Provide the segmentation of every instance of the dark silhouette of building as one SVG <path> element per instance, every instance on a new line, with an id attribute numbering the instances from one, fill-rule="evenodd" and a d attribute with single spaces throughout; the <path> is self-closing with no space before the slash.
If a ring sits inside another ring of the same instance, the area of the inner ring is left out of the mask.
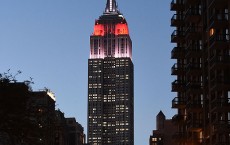
<path id="1" fill-rule="evenodd" d="M 56 110 L 55 113 L 55 144 L 53 145 L 68 145 L 68 130 L 66 122 L 66 117 L 65 119 L 64 113 L 59 110 Z"/>
<path id="2" fill-rule="evenodd" d="M 47 90 L 37 92 L 33 92 L 29 86 L 26 82 L 15 82 L 11 80 L 1 78 L 0 81 L 0 125 L 0 133 L 2 138 L 0 140 L 4 142 L 9 145 L 22 145 L 26 144 L 31 145 L 40 145 L 38 144 L 53 145 L 53 131 L 52 133 L 54 127 L 53 122 L 55 107 L 55 99 L 54 95 Z"/>
<path id="3" fill-rule="evenodd" d="M 124 17 L 119 11 L 115 0 L 107 0 L 105 11 L 95 22 L 94 31 L 90 38 L 90 58 L 88 61 L 88 143 L 95 145 L 120 145 L 124 144 L 129 145 L 133 145 L 134 135 L 134 118 L 133 109 L 134 105 L 133 76 L 132 49 L 132 43 L 129 34 L 128 25 Z"/>
<path id="4" fill-rule="evenodd" d="M 31 137 L 31 140 L 36 141 L 37 141 L 38 144 L 47 145 L 53 145 L 54 143 L 54 135 L 55 123 L 54 125 L 55 119 L 55 103 L 56 99 L 54 95 L 50 90 L 46 89 L 43 90 L 30 92 L 31 95 L 30 96 L 29 101 L 27 106 L 28 106 L 30 114 L 29 116 L 31 121 L 33 121 L 37 126 L 38 124 L 38 130 L 30 130 L 32 131 L 29 136 Z"/>
<path id="5" fill-rule="evenodd" d="M 50 90 L 46 89 L 37 91 L 33 91 L 30 86 L 30 82 L 27 81 L 23 82 L 18 82 L 5 78 L 0 74 L 0 145 L 83 145 L 85 142 L 84 128 L 73 118 L 65 118 L 63 113 L 59 110 L 55 111 L 55 101 L 56 99 L 54 95 Z"/>
<path id="6" fill-rule="evenodd" d="M 176 46 L 172 49 L 171 56 L 172 59 L 176 59 L 176 64 L 173 65 L 171 74 L 176 76 L 176 80 L 172 84 L 172 92 L 176 92 L 177 96 L 172 101 L 172 108 L 176 108 L 178 112 L 173 118 L 173 122 L 177 124 L 178 128 L 178 132 L 175 134 L 174 138 L 178 145 L 230 145 L 230 47 L 229 38 L 230 22 L 229 18 L 230 14 L 230 0 L 172 0 L 171 5 L 171 10 L 175 12 L 171 20 L 171 26 L 175 26 L 175 29 L 171 36 L 171 42 L 176 43 Z"/>
<path id="7" fill-rule="evenodd" d="M 27 116 L 27 107 L 26 102 L 28 101 L 30 92 L 28 86 L 23 83 L 13 83 L 6 79 L 2 79 L 0 76 L 0 144 L 6 145 L 19 144 L 23 141 L 26 140 L 27 142 L 27 138 L 25 137 L 28 133 L 30 129 L 29 126 L 33 124 L 29 124 L 30 121 Z"/>
<path id="8" fill-rule="evenodd" d="M 85 143 L 85 139 L 84 128 L 80 125 L 82 124 L 77 123 L 75 118 L 66 118 L 66 122 L 68 130 L 68 143 L 69 141 L 68 145 L 82 145 Z"/>
<path id="9" fill-rule="evenodd" d="M 73 118 L 65 118 L 64 113 L 59 110 L 56 111 L 55 128 L 55 145 L 81 145 L 85 144 L 85 138 L 84 129 L 77 121 L 76 123 L 76 119 L 72 117 Z"/>
<path id="10" fill-rule="evenodd" d="M 173 136 L 176 131 L 177 130 L 176 125 L 173 124 L 171 119 L 166 119 L 165 116 L 161 110 L 156 117 L 156 130 L 153 130 L 153 132 L 149 139 L 149 145 L 176 145 L 174 141 L 173 140 Z"/>

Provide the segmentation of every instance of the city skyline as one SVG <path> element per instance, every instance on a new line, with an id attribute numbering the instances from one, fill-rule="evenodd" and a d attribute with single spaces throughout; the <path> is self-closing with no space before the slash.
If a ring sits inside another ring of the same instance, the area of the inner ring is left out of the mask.
<path id="1" fill-rule="evenodd" d="M 29 1 L 25 0 L 19 2 L 12 0 L 5 2 L 1 2 L 1 21 L 0 36 L 1 40 L 0 49 L 5 55 L 0 58 L 1 62 L 1 73 L 11 69 L 13 73 L 20 69 L 23 73 L 18 76 L 19 81 L 30 77 L 34 78 L 34 83 L 33 88 L 38 89 L 45 87 L 49 88 L 56 94 L 58 107 L 68 115 L 76 117 L 77 121 L 83 125 L 86 131 L 87 89 L 87 62 L 89 51 L 89 36 L 93 31 L 93 22 L 104 9 L 105 0 L 98 2 L 92 2 L 88 0 L 75 2 L 75 1 L 66 2 L 58 1 Z M 155 127 L 155 116 L 161 109 L 169 119 L 176 112 L 171 109 L 171 100 L 175 97 L 171 90 L 171 81 L 175 78 L 170 76 L 170 69 L 174 61 L 170 60 L 170 56 L 172 45 L 170 39 L 171 30 L 170 25 L 171 12 L 169 10 L 170 1 L 158 1 L 154 2 L 149 0 L 145 3 L 137 2 L 128 3 L 130 2 L 117 1 L 121 10 L 129 22 L 130 31 L 133 42 L 133 59 L 135 66 L 135 144 L 147 144 L 149 135 Z M 147 63 L 151 66 L 149 69 Z"/>

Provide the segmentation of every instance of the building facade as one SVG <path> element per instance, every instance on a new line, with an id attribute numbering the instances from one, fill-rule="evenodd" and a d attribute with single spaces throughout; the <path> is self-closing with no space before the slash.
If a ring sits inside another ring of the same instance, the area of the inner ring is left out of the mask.
<path id="1" fill-rule="evenodd" d="M 171 119 L 166 119 L 166 118 L 162 111 L 160 111 L 156 117 L 156 130 L 153 130 L 152 134 L 149 139 L 149 145 L 176 145 L 175 141 L 173 141 L 173 135 L 176 131 L 176 125 L 174 124 L 173 123 Z"/>
<path id="2" fill-rule="evenodd" d="M 85 139 L 84 128 L 77 122 L 75 118 L 65 118 L 64 113 L 59 110 L 55 110 L 55 106 L 56 98 L 50 90 L 46 89 L 37 91 L 33 91 L 28 81 L 22 82 L 17 82 L 8 78 L 8 76 L 2 77 L 0 73 L 0 145 L 81 145 L 85 144 Z"/>
<path id="3" fill-rule="evenodd" d="M 176 44 L 171 53 L 171 57 L 177 61 L 172 68 L 172 75 L 176 75 L 176 80 L 172 84 L 172 91 L 178 95 L 172 100 L 172 108 L 176 108 L 178 112 L 173 118 L 173 122 L 177 124 L 178 130 L 174 137 L 178 144 L 179 145 L 230 145 L 230 44 L 229 40 L 230 18 L 230 0 L 172 0 L 171 5 L 171 10 L 175 12 L 171 20 L 171 26 L 175 27 L 175 29 L 171 36 L 171 41 Z"/>
<path id="4" fill-rule="evenodd" d="M 134 137 L 134 93 L 132 53 L 132 43 L 129 34 L 128 25 L 126 20 L 122 14 L 118 11 L 116 0 L 107 0 L 105 11 L 95 22 L 94 31 L 90 38 L 90 57 L 88 61 L 88 143 L 95 145 L 133 145 Z"/>
<path id="5" fill-rule="evenodd" d="M 64 113 L 59 110 L 56 110 L 55 113 L 55 130 L 54 128 L 55 135 L 54 140 L 55 138 L 55 144 L 53 145 L 68 145 L 68 130 L 65 115 L 64 117 Z"/>
<path id="6" fill-rule="evenodd" d="M 65 118 L 68 130 L 68 145 L 84 145 L 85 143 L 85 138 L 84 129 L 81 124 L 78 123 L 75 118 L 66 118 L 66 120 Z"/>
<path id="7" fill-rule="evenodd" d="M 53 145 L 85 145 L 85 138 L 84 129 L 81 124 L 78 123 L 74 117 L 66 118 L 65 119 L 64 113 L 59 110 L 56 110 L 55 113 L 56 113 L 55 122 L 55 144 Z"/>
<path id="8" fill-rule="evenodd" d="M 34 92 L 32 90 L 27 82 L 18 82 L 3 78 L 0 78 L 0 119 L 0 144 L 7 145 L 22 145 L 26 144 L 31 145 L 39 145 L 43 144 L 48 145 L 54 145 L 54 123 L 55 101 L 55 97 L 50 91 L 46 90 Z"/>
<path id="9" fill-rule="evenodd" d="M 30 131 L 30 119 L 28 119 L 27 111 L 28 111 L 26 103 L 29 99 L 29 93 L 30 95 L 29 87 L 23 83 L 13 83 L 6 79 L 0 77 L 0 129 L 0 144 L 2 145 L 21 144 L 22 140 L 25 142 L 28 142 L 28 136 L 27 138 L 28 133 L 26 133 Z M 26 137 L 22 136 L 22 134 L 26 134 Z"/>
<path id="10" fill-rule="evenodd" d="M 38 144 L 53 145 L 54 143 L 54 135 L 55 123 L 54 125 L 55 119 L 55 106 L 56 98 L 53 93 L 49 90 L 48 89 L 44 89 L 44 90 L 35 91 L 31 91 L 29 100 L 27 104 L 29 112 L 29 117 L 31 121 L 32 122 L 38 127 L 37 129 L 33 128 L 28 136 L 29 138 Z"/>

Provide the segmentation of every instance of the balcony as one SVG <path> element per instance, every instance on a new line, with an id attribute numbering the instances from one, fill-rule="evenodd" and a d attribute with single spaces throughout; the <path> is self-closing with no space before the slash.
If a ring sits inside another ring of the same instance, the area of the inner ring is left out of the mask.
<path id="1" fill-rule="evenodd" d="M 183 98 L 175 97 L 172 101 L 172 108 L 185 108 L 186 104 L 185 106 L 185 100 Z"/>
<path id="2" fill-rule="evenodd" d="M 184 40 L 184 32 L 182 31 L 176 30 L 175 29 L 171 35 L 171 42 L 173 43 L 177 43 L 185 41 Z"/>
<path id="3" fill-rule="evenodd" d="M 222 55 L 216 56 L 215 55 L 211 57 L 210 60 L 210 68 L 213 69 L 223 69 L 227 68 L 226 69 L 230 67 L 230 55 L 220 56 Z"/>
<path id="4" fill-rule="evenodd" d="M 202 74 L 201 64 L 199 63 L 190 63 L 186 65 L 186 70 L 185 68 L 186 72 L 186 75 L 199 76 Z"/>
<path id="5" fill-rule="evenodd" d="M 171 19 L 171 26 L 177 26 L 175 27 L 182 26 L 184 25 L 183 15 L 175 14 L 174 14 Z"/>
<path id="6" fill-rule="evenodd" d="M 191 26 L 187 28 L 185 32 L 185 36 L 187 40 L 200 40 L 201 38 L 202 27 L 198 26 Z"/>
<path id="7" fill-rule="evenodd" d="M 172 82 L 172 92 L 183 92 L 185 88 L 185 86 L 184 82 L 178 80 L 174 80 L 176 81 Z"/>
<path id="8" fill-rule="evenodd" d="M 229 34 L 213 34 L 215 35 L 210 36 L 209 41 L 210 45 L 209 48 L 212 49 L 225 49 L 229 47 L 229 41 L 230 43 L 229 39 L 230 40 Z"/>
<path id="9" fill-rule="evenodd" d="M 227 28 L 229 23 L 228 22 L 229 18 L 228 13 L 215 13 L 211 15 L 209 20 L 210 24 L 210 28 Z"/>
<path id="10" fill-rule="evenodd" d="M 212 9 L 213 8 L 224 8 L 228 5 L 228 1 L 230 0 L 208 0 L 208 5 L 209 3 L 208 8 Z"/>
<path id="11" fill-rule="evenodd" d="M 185 56 L 187 57 L 185 58 L 201 58 L 202 56 L 202 46 L 198 44 L 195 44 L 189 43 L 187 48 L 186 49 L 187 52 Z"/>
<path id="12" fill-rule="evenodd" d="M 185 21 L 194 23 L 198 23 L 201 18 L 201 9 L 199 8 L 190 8 L 186 11 L 185 16 Z"/>
<path id="13" fill-rule="evenodd" d="M 202 120 L 197 120 L 193 119 L 193 120 L 188 121 L 187 126 L 189 131 L 196 132 L 200 132 L 202 129 Z"/>
<path id="14" fill-rule="evenodd" d="M 171 75 L 180 75 L 184 74 L 184 69 L 181 65 L 175 64 L 174 64 L 171 69 Z"/>
<path id="15" fill-rule="evenodd" d="M 201 94 L 202 93 L 202 89 L 201 82 L 188 82 L 186 85 L 186 87 L 187 93 L 192 94 Z"/>
<path id="16" fill-rule="evenodd" d="M 172 51 L 171 52 L 171 58 L 174 59 L 183 59 L 185 56 L 185 49 L 182 47 L 174 47 Z"/>
<path id="17" fill-rule="evenodd" d="M 230 108 L 230 99 L 228 98 L 218 98 L 216 99 L 211 102 L 211 111 L 217 111 L 220 112 L 218 111 L 224 112 L 225 110 L 229 110 Z"/>
<path id="18" fill-rule="evenodd" d="M 184 8 L 183 0 L 172 0 L 170 7 L 171 7 L 171 11 L 182 11 Z"/>

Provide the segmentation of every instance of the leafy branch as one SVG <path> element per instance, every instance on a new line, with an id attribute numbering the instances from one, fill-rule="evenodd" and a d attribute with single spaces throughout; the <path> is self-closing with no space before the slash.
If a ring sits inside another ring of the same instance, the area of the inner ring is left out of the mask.
<path id="1" fill-rule="evenodd" d="M 5 83 L 16 83 L 17 81 L 16 77 L 23 72 L 19 70 L 14 74 L 12 74 L 10 69 L 8 69 L 7 72 L 1 73 L 0 74 L 0 82 Z M 33 79 L 31 76 L 29 80 L 25 80 L 24 83 L 29 86 L 30 84 L 34 84 Z"/>

